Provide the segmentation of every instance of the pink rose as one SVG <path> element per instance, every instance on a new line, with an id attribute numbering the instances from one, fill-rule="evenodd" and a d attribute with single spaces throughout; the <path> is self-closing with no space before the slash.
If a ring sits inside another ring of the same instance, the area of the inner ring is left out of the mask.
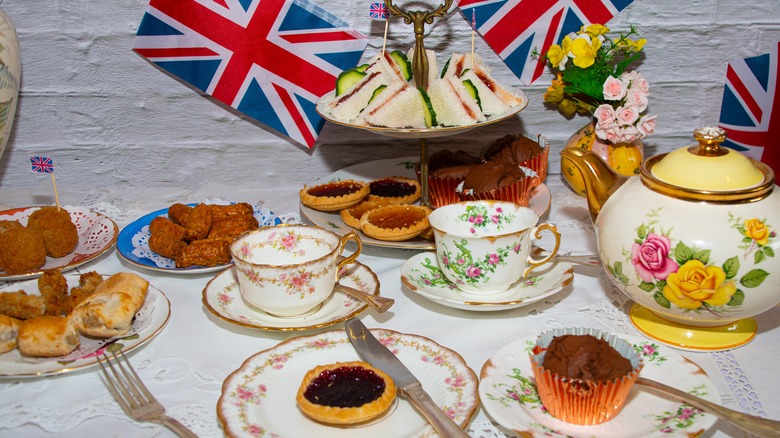
<path id="1" fill-rule="evenodd" d="M 650 116 L 646 115 L 641 117 L 637 123 L 637 127 L 641 136 L 645 137 L 654 133 L 656 121 L 656 115 Z"/>
<path id="2" fill-rule="evenodd" d="M 603 141 L 615 142 L 619 136 L 619 128 L 616 124 L 606 128 L 596 125 L 596 129 L 595 129 L 597 137 Z"/>
<path id="3" fill-rule="evenodd" d="M 652 282 L 654 278 L 660 280 L 665 280 L 669 274 L 677 271 L 678 266 L 674 260 L 669 257 L 671 242 L 666 236 L 658 235 L 654 233 L 649 233 L 642 245 L 635 243 L 632 248 L 631 261 L 643 282 Z"/>
<path id="4" fill-rule="evenodd" d="M 616 115 L 614 110 L 611 105 L 607 104 L 603 104 L 596 108 L 594 113 L 594 117 L 597 121 L 598 126 L 603 128 L 607 128 L 614 125 L 616 120 Z"/>
<path id="5" fill-rule="evenodd" d="M 637 73 L 636 77 L 632 79 L 631 84 L 631 88 L 634 88 L 646 95 L 650 94 L 649 93 L 649 83 L 641 74 Z"/>
<path id="6" fill-rule="evenodd" d="M 632 125 L 639 117 L 639 113 L 637 110 L 637 108 L 632 105 L 629 105 L 624 107 L 619 107 L 616 112 L 619 124 L 624 125 Z"/>
<path id="7" fill-rule="evenodd" d="M 648 102 L 647 94 L 646 94 L 639 90 L 634 88 L 630 88 L 627 92 L 626 97 L 626 104 L 636 107 L 638 112 L 642 112 L 647 108 Z"/>
<path id="8" fill-rule="evenodd" d="M 624 83 L 619 79 L 610 75 L 606 80 L 603 85 L 603 96 L 605 100 L 620 100 L 625 96 L 626 92 L 626 87 Z"/>

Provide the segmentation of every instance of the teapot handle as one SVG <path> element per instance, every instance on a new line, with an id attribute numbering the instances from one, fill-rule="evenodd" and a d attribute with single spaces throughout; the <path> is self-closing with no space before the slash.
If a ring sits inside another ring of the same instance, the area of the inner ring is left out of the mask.
<path id="1" fill-rule="evenodd" d="M 523 274 L 524 278 L 534 269 L 539 267 L 551 261 L 556 255 L 560 246 L 560 239 L 561 235 L 558 231 L 556 226 L 548 223 L 542 223 L 534 229 L 532 234 L 535 239 L 540 239 L 543 231 L 547 230 L 553 234 L 555 238 L 555 246 L 547 255 L 541 259 L 535 259 L 529 255 L 528 260 L 528 265 Z"/>

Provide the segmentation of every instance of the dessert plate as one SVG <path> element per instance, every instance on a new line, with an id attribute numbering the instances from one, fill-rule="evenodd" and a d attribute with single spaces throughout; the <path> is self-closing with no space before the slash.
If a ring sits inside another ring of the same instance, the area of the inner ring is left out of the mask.
<path id="1" fill-rule="evenodd" d="M 297 317 L 278 317 L 255 308 L 245 302 L 240 293 L 235 267 L 229 267 L 215 276 L 205 287 L 202 294 L 202 302 L 209 312 L 222 319 L 236 325 L 270 331 L 286 331 L 309 330 L 325 327 L 344 321 L 359 314 L 368 308 L 368 305 L 343 293 L 335 292 L 316 310 Z M 358 262 L 348 265 L 341 275 L 338 283 L 377 295 L 380 293 L 380 283 L 374 272 L 365 265 Z"/>
<path id="2" fill-rule="evenodd" d="M 331 117 L 324 108 L 322 102 L 326 102 L 332 100 L 335 89 L 319 99 L 317 105 L 316 109 L 319 115 L 329 122 L 343 126 L 369 131 L 382 136 L 394 138 L 407 139 L 433 138 L 450 136 L 460 134 L 483 126 L 490 125 L 505 120 L 514 116 L 524 109 L 528 104 L 528 100 L 524 93 L 520 90 L 514 89 L 513 92 L 522 97 L 523 101 L 518 105 L 510 108 L 503 113 L 494 115 L 489 117 L 484 122 L 479 122 L 474 125 L 451 127 L 439 127 L 419 129 L 403 129 L 360 125 L 356 125 L 337 120 Z"/>
<path id="3" fill-rule="evenodd" d="M 183 274 L 198 274 L 219 271 L 224 269 L 233 263 L 224 264 L 210 267 L 196 266 L 185 268 L 176 268 L 174 260 L 155 254 L 149 247 L 148 243 L 150 235 L 149 225 L 153 219 L 159 216 L 167 216 L 168 209 L 164 208 L 150 213 L 125 226 L 119 234 L 117 242 L 117 248 L 121 257 L 128 262 L 138 267 L 156 271 Z M 278 225 L 282 221 L 266 207 L 254 207 L 254 215 L 258 220 L 260 226 Z M 193 206 L 198 205 L 194 203 L 186 205 Z"/>
<path id="4" fill-rule="evenodd" d="M 538 335 L 532 335 L 512 342 L 503 347 L 483 365 L 480 375 L 479 391 L 483 407 L 490 416 L 502 426 L 521 436 L 618 437 L 622 438 L 643 437 L 678 437 L 699 436 L 715 424 L 717 418 L 676 401 L 633 387 L 621 412 L 608 422 L 590 426 L 575 425 L 558 420 L 545 411 L 539 400 L 529 358 L 529 353 Z M 684 358 L 671 348 L 638 336 L 620 335 L 633 346 L 643 358 L 645 365 L 640 375 L 666 384 L 717 403 L 721 401 L 715 385 L 698 365 Z"/>
<path id="5" fill-rule="evenodd" d="M 76 248 L 68 255 L 58 258 L 47 257 L 45 265 L 38 269 L 23 274 L 8 274 L 0 269 L 0 281 L 9 280 L 31 279 L 40 277 L 44 270 L 58 268 L 63 272 L 76 268 L 108 251 L 117 240 L 118 230 L 117 224 L 106 216 L 83 207 L 73 206 L 61 206 L 69 212 L 72 222 L 76 225 L 79 236 L 79 241 Z M 42 207 L 34 206 L 8 210 L 0 212 L 0 221 L 10 220 L 18 222 L 26 226 L 29 216 L 35 211 Z"/>
<path id="6" fill-rule="evenodd" d="M 401 268 L 401 281 L 409 290 L 429 300 L 445 306 L 466 310 L 479 311 L 496 311 L 512 309 L 529 305 L 557 293 L 573 281 L 573 268 L 571 264 L 563 262 L 553 262 L 533 271 L 528 278 L 520 280 L 507 290 L 499 293 L 488 295 L 478 295 L 462 291 L 453 283 L 446 278 L 438 266 L 435 252 L 424 252 L 415 255 L 406 261 Z"/>
<path id="7" fill-rule="evenodd" d="M 307 372 L 318 365 L 361 360 L 342 329 L 310 336 L 292 338 L 250 357 L 225 380 L 217 408 L 218 418 L 226 435 L 232 437 L 272 436 L 282 438 L 291 437 L 345 438 L 356 437 L 391 438 L 400 437 L 429 437 L 436 436 L 433 430 L 406 399 L 400 398 L 394 410 L 377 421 L 353 427 L 331 427 L 307 418 L 298 408 L 295 400 L 298 388 Z M 467 425 L 479 406 L 476 376 L 459 354 L 424 337 L 373 328 L 372 333 L 398 357 L 420 381 L 435 403 L 461 426 Z"/>
<path id="8" fill-rule="evenodd" d="M 150 283 L 144 304 L 134 317 L 131 329 L 128 333 L 119 337 L 107 339 L 99 339 L 80 336 L 81 345 L 68 355 L 49 358 L 41 358 L 22 356 L 18 349 L 0 354 L 0 377 L 11 377 L 15 378 L 36 377 L 66 373 L 88 367 L 97 364 L 97 356 L 107 349 L 121 350 L 128 352 L 148 342 L 164 328 L 170 317 L 170 302 L 163 292 Z M 19 283 L 15 283 L 4 288 L 0 292 L 13 292 L 22 290 L 31 295 L 40 295 L 37 284 L 37 280 L 30 280 Z M 69 289 L 79 284 L 79 274 L 69 274 L 64 276 L 67 280 Z"/>
<path id="9" fill-rule="evenodd" d="M 370 181 L 389 176 L 401 176 L 414 179 L 418 178 L 414 170 L 415 164 L 419 161 L 419 157 L 408 156 L 399 158 L 376 160 L 347 167 L 314 181 L 308 185 L 316 185 L 332 181 L 350 179 L 364 181 Z M 342 236 L 353 229 L 342 221 L 339 212 L 325 212 L 312 209 L 300 203 L 301 213 L 307 220 L 316 225 L 330 230 Z M 435 242 L 419 238 L 397 242 L 379 240 L 370 237 L 357 230 L 363 244 L 372 246 L 422 250 L 428 250 L 435 249 Z M 532 191 L 529 202 L 529 207 L 540 217 L 549 211 L 551 203 L 551 193 L 546 185 L 542 184 Z"/>

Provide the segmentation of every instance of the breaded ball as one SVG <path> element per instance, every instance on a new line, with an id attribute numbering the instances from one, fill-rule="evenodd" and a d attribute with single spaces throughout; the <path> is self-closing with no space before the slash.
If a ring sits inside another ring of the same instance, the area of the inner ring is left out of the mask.
<path id="1" fill-rule="evenodd" d="M 21 227 L 7 230 L 5 233 L 0 233 L 0 265 L 7 274 L 19 274 L 31 271 L 42 267 L 46 261 L 46 249 L 42 237 L 40 233 L 30 228 Z"/>
<path id="2" fill-rule="evenodd" d="M 19 228 L 23 227 L 18 221 L 14 221 L 2 220 L 4 221 L 0 221 L 0 234 L 10 229 Z"/>
<path id="3" fill-rule="evenodd" d="M 55 258 L 64 256 L 71 253 L 76 247 L 79 241 L 78 231 L 75 225 L 71 220 L 70 215 L 67 210 L 55 207 L 43 207 L 31 214 L 28 220 L 28 227 L 39 231 L 43 239 L 47 255 Z"/>

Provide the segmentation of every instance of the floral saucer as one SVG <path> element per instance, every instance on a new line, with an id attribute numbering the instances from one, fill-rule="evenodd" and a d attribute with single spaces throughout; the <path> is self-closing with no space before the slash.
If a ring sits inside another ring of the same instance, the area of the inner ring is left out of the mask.
<path id="1" fill-rule="evenodd" d="M 534 270 L 528 278 L 521 279 L 506 291 L 490 295 L 478 295 L 462 291 L 452 282 L 448 280 L 438 266 L 435 252 L 424 252 L 416 255 L 407 260 L 401 268 L 401 282 L 413 292 L 425 298 L 442 305 L 459 309 L 477 311 L 496 311 L 512 309 L 529 305 L 557 293 L 573 281 L 573 268 L 571 264 L 563 262 L 552 262 L 539 270 Z"/>
<path id="2" fill-rule="evenodd" d="M 202 293 L 202 302 L 209 312 L 222 319 L 236 325 L 270 331 L 286 331 L 309 330 L 325 327 L 344 321 L 363 312 L 369 306 L 341 292 L 335 292 L 316 310 L 297 317 L 278 317 L 259 310 L 246 303 L 240 293 L 235 267 L 231 266 L 219 273 L 207 284 Z M 378 295 L 380 291 L 380 283 L 374 272 L 363 264 L 356 262 L 348 266 L 339 279 L 340 284 Z"/>
<path id="3" fill-rule="evenodd" d="M 227 437 L 291 437 L 344 438 L 356 437 L 389 438 L 399 437 L 430 438 L 437 435 L 407 399 L 401 398 L 390 413 L 375 421 L 350 427 L 335 427 L 322 424 L 307 418 L 297 406 L 295 398 L 298 388 L 307 372 L 318 365 L 361 360 L 343 330 L 333 330 L 310 336 L 294 337 L 250 357 L 224 381 L 217 407 L 218 419 Z M 395 354 L 398 358 L 420 381 L 434 403 L 461 427 L 467 426 L 479 407 L 476 375 L 459 354 L 425 337 L 381 329 L 371 329 L 374 336 Z"/>
<path id="4" fill-rule="evenodd" d="M 590 426 L 575 425 L 556 419 L 545 410 L 539 399 L 528 355 L 535 343 L 537 334 L 511 342 L 503 347 L 483 365 L 480 375 L 479 394 L 486 413 L 502 426 L 520 436 L 615 437 L 625 438 L 640 437 L 679 437 L 700 436 L 716 422 L 717 418 L 700 410 L 674 400 L 634 386 L 621 412 L 608 422 Z M 632 345 L 646 363 L 640 375 L 666 384 L 715 403 L 720 403 L 721 399 L 714 384 L 699 366 L 680 355 L 671 348 L 638 336 L 619 335 Z"/>

